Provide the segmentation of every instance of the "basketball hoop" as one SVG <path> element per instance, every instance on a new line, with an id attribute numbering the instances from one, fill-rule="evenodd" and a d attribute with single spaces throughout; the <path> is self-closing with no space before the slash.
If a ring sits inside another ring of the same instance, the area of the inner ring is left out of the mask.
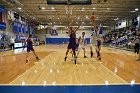
<path id="1" fill-rule="evenodd" d="M 66 12 L 66 14 L 71 15 L 72 15 L 72 12 L 74 11 L 72 11 L 74 7 L 72 6 L 73 7 L 65 6 Z"/>

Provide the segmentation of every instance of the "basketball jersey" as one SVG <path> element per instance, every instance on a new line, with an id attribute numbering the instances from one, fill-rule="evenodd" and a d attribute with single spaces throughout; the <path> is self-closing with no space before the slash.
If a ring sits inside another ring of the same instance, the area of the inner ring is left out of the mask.
<path id="1" fill-rule="evenodd" d="M 32 47 L 32 43 L 33 44 L 30 38 L 28 38 L 27 41 L 27 47 Z"/>
<path id="2" fill-rule="evenodd" d="M 85 43 L 85 37 L 81 37 L 80 42 L 81 45 L 84 45 Z"/>
<path id="3" fill-rule="evenodd" d="M 97 46 L 101 46 L 101 40 L 96 40 L 96 44 Z"/>
<path id="4" fill-rule="evenodd" d="M 72 44 L 76 44 L 76 36 L 75 32 L 73 33 L 71 33 L 70 36 L 69 43 Z"/>
<path id="5" fill-rule="evenodd" d="M 92 33 L 90 37 L 90 42 L 92 45 L 95 41 L 96 36 L 97 37 L 95 33 Z"/>

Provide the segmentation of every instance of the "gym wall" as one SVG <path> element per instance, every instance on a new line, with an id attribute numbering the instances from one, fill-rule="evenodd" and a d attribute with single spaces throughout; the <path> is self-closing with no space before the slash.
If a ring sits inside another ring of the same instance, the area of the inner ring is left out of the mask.
<path id="1" fill-rule="evenodd" d="M 48 44 L 60 44 L 69 42 L 69 36 L 66 34 L 67 30 L 66 28 L 57 28 L 57 31 L 58 35 L 54 36 L 53 37 L 50 33 L 50 28 L 46 28 L 48 29 L 37 30 L 35 35 L 39 37 L 38 38 L 41 40 L 39 41 L 45 41 L 47 45 Z M 76 33 L 77 38 L 82 35 L 82 32 L 85 32 L 86 33 L 85 37 L 86 35 L 87 41 L 89 44 L 90 31 L 89 27 L 88 29 L 79 29 Z"/>

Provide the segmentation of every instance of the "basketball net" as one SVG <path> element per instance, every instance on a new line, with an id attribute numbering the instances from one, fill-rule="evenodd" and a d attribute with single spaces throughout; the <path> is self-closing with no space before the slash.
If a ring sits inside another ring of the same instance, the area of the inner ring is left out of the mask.
<path id="1" fill-rule="evenodd" d="M 72 6 L 73 7 L 67 6 L 65 6 L 66 14 L 71 15 L 72 15 L 72 12 L 74 11 L 72 11 L 74 7 Z"/>

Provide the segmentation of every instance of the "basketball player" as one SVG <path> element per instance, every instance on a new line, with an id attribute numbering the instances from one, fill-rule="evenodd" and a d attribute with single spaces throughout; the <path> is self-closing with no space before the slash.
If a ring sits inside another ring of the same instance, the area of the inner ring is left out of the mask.
<path id="1" fill-rule="evenodd" d="M 90 40 L 90 53 L 92 58 L 93 56 L 93 51 L 92 46 L 94 45 L 94 41 L 96 36 L 95 35 L 95 31 L 91 33 Z"/>
<path id="2" fill-rule="evenodd" d="M 135 40 L 132 42 L 135 42 L 135 47 L 134 45 L 135 51 L 135 53 L 139 54 L 139 58 L 137 59 L 136 60 L 136 61 L 140 61 L 140 50 L 139 52 L 140 48 L 139 49 L 140 45 L 140 35 L 139 35 L 137 36 L 136 36 Z"/>
<path id="3" fill-rule="evenodd" d="M 97 30 L 98 30 L 96 25 L 95 24 L 93 19 L 91 19 L 92 21 L 93 26 L 94 30 L 91 34 L 90 39 L 90 53 L 92 58 L 93 56 L 93 51 L 92 46 L 94 45 L 94 41 L 97 41 L 95 40 L 97 36 Z"/>
<path id="4" fill-rule="evenodd" d="M 140 61 L 140 53 L 139 51 L 139 56 L 137 60 L 136 58 L 136 61 Z"/>
<path id="5" fill-rule="evenodd" d="M 27 41 L 25 41 L 27 45 L 27 52 L 26 59 L 26 63 L 28 63 L 28 59 L 29 53 L 31 50 L 35 56 L 37 60 L 39 60 L 38 56 L 37 56 L 33 47 L 33 43 L 34 44 L 32 35 L 29 35 L 28 39 L 25 40 Z"/>
<path id="6" fill-rule="evenodd" d="M 86 51 L 85 50 L 86 41 L 85 38 L 85 32 L 82 32 L 82 36 L 79 37 L 79 46 L 77 56 L 77 58 L 81 49 L 82 48 L 84 52 L 84 58 L 88 58 L 87 57 L 85 54 Z"/>
<path id="7" fill-rule="evenodd" d="M 70 38 L 69 39 L 69 43 L 67 48 L 66 55 L 64 59 L 66 62 L 67 56 L 68 54 L 70 49 L 72 49 L 72 50 L 74 57 L 74 61 L 76 65 L 76 51 L 75 53 L 76 49 L 76 32 L 79 28 L 81 24 L 82 20 L 81 21 L 79 25 L 76 29 L 73 29 L 71 26 L 73 22 L 73 19 L 72 21 L 69 25 L 68 30 L 68 34 Z"/>
<path id="8" fill-rule="evenodd" d="M 98 60 L 101 60 L 101 54 L 100 52 L 101 48 L 101 41 L 102 41 L 100 37 L 97 37 L 96 42 L 96 51 Z"/>
<path id="9" fill-rule="evenodd" d="M 140 40 L 139 36 L 136 36 L 135 40 L 132 42 L 135 42 L 135 47 L 134 45 L 135 53 L 139 54 L 140 41 Z"/>

